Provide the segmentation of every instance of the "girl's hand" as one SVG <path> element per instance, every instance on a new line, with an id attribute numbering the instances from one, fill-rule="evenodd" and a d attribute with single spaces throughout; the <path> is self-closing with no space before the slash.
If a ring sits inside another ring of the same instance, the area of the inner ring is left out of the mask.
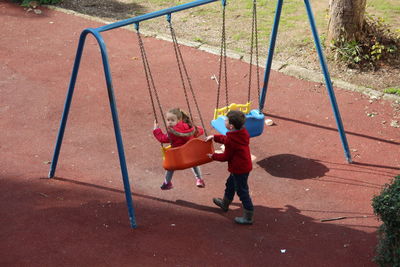
<path id="1" fill-rule="evenodd" d="M 206 155 L 210 158 L 212 158 L 212 155 L 214 154 L 208 154 Z"/>
<path id="2" fill-rule="evenodd" d="M 154 130 L 158 128 L 159 128 L 157 121 L 154 121 L 153 131 Z"/>
<path id="3" fill-rule="evenodd" d="M 214 135 L 209 135 L 211 136 L 207 136 L 205 140 L 206 141 L 208 141 L 214 138 Z"/>

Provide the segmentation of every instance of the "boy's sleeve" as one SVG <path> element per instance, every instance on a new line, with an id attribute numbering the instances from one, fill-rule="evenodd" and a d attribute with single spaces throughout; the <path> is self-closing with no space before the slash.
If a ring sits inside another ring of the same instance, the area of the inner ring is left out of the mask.
<path id="1" fill-rule="evenodd" d="M 155 128 L 157 129 L 153 130 L 153 134 L 158 141 L 162 143 L 170 143 L 170 141 L 167 134 L 164 134 L 160 128 Z"/>
<path id="2" fill-rule="evenodd" d="M 214 141 L 218 143 L 225 144 L 226 144 L 226 139 L 228 138 L 224 135 L 221 135 L 218 134 L 214 135 Z"/>
<path id="3" fill-rule="evenodd" d="M 222 153 L 214 153 L 211 158 L 214 160 L 223 162 L 225 161 L 229 161 L 231 157 L 231 150 L 230 146 L 226 146 L 224 152 Z"/>

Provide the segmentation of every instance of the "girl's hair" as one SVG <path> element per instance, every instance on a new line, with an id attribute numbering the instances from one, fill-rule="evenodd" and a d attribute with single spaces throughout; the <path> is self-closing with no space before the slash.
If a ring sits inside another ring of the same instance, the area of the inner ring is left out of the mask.
<path id="1" fill-rule="evenodd" d="M 192 122 L 190 118 L 186 112 L 179 108 L 175 108 L 171 109 L 167 112 L 176 115 L 178 120 L 181 120 L 185 123 L 189 125 L 189 127 L 193 127 L 193 126 Z"/>

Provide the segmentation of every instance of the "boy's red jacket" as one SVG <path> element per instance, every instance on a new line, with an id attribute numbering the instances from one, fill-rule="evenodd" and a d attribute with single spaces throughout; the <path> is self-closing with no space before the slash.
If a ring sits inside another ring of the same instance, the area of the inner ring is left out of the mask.
<path id="1" fill-rule="evenodd" d="M 157 140 L 162 143 L 170 143 L 172 147 L 177 147 L 181 146 L 190 140 L 203 134 L 204 130 L 200 127 L 197 126 L 197 133 L 190 135 L 194 130 L 195 132 L 195 127 L 191 127 L 186 123 L 182 122 L 184 121 L 179 121 L 175 126 L 168 129 L 169 134 L 164 134 L 160 128 L 156 128 L 153 132 L 154 135 Z"/>
<path id="2" fill-rule="evenodd" d="M 252 164 L 250 150 L 249 148 L 250 136 L 248 132 L 245 128 L 240 129 L 242 130 L 237 130 L 226 133 L 226 136 L 222 135 L 214 135 L 214 141 L 225 145 L 224 153 L 215 153 L 211 156 L 213 160 L 222 161 L 228 161 L 228 172 L 236 174 L 241 174 L 250 172 L 252 169 Z"/>

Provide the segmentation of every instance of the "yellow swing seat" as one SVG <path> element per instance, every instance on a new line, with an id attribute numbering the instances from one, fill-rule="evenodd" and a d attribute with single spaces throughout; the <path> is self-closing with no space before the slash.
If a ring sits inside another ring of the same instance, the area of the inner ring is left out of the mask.
<path id="1" fill-rule="evenodd" d="M 250 106 L 251 102 L 247 102 L 246 104 L 237 104 L 233 103 L 228 106 L 214 110 L 214 118 L 211 122 L 212 127 L 217 130 L 221 134 L 226 135 L 228 130 L 225 125 L 226 114 L 231 110 L 239 110 L 246 114 L 246 118 L 245 127 L 249 133 L 251 137 L 255 137 L 261 135 L 263 131 L 264 127 L 264 114 L 255 109 L 250 111 Z"/>
<path id="2" fill-rule="evenodd" d="M 198 138 L 193 138 L 183 145 L 181 146 L 172 148 L 171 146 L 165 147 L 162 148 L 163 156 L 163 168 L 167 170 L 181 170 L 201 165 L 213 161 L 206 154 L 214 154 L 214 149 L 213 144 L 211 140 L 207 141 L 202 140 Z"/>

